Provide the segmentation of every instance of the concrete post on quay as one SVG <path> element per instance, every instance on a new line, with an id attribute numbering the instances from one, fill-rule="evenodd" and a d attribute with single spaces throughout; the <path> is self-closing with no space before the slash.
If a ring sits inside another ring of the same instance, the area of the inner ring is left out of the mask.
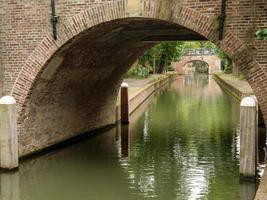
<path id="1" fill-rule="evenodd" d="M 129 124 L 129 100 L 128 87 L 129 87 L 127 83 L 122 83 L 121 88 L 121 123 L 124 124 Z"/>
<path id="2" fill-rule="evenodd" d="M 258 131 L 257 133 L 258 123 L 257 103 L 254 97 L 246 97 L 241 101 L 240 110 L 240 173 L 241 177 L 246 178 L 254 178 L 256 175 L 257 158 L 258 140 Z"/>
<path id="3" fill-rule="evenodd" d="M 14 169 L 18 167 L 18 147 L 17 126 L 16 104 L 16 103 L 15 99 L 13 97 L 9 96 L 5 96 L 0 99 L 0 167 L 1 169 L 10 170 Z"/>

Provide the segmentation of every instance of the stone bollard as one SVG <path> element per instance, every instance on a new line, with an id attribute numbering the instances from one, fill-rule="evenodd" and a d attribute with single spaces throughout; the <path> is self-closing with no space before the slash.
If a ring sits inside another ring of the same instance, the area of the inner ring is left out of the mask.
<path id="1" fill-rule="evenodd" d="M 129 87 L 127 83 L 122 83 L 121 88 L 121 123 L 124 124 L 128 124 L 129 122 L 129 104 L 128 87 Z"/>
<path id="2" fill-rule="evenodd" d="M 257 125 L 258 127 L 257 120 L 258 122 L 257 116 L 258 118 L 257 109 L 257 103 L 253 97 L 246 97 L 241 101 L 240 114 L 240 176 L 248 178 L 252 178 L 256 176 L 257 156 L 257 146 L 258 140 Z"/>
<path id="3" fill-rule="evenodd" d="M 17 128 L 17 123 L 16 106 L 16 102 L 14 98 L 10 96 L 5 96 L 0 99 L 0 168 L 9 170 L 14 169 L 18 167 L 18 147 Z"/>

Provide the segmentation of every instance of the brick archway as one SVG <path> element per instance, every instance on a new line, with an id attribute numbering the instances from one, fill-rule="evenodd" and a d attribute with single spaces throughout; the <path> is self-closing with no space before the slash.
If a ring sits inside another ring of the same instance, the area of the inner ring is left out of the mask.
<path id="1" fill-rule="evenodd" d="M 191 60 L 185 63 L 184 64 L 182 68 L 182 69 L 185 72 L 182 74 L 187 74 L 190 70 L 190 73 L 198 71 L 197 70 L 197 69 L 198 68 L 194 67 L 194 63 L 200 63 L 204 64 L 204 67 L 205 65 L 207 72 L 205 73 L 210 74 L 211 64 L 210 66 L 207 62 L 200 60 Z M 181 67 L 176 66 L 178 67 L 179 70 L 179 67 L 181 71 Z M 193 67 L 194 69 L 192 72 Z M 180 73 L 177 74 L 181 75 Z M 177 67 L 176 70 L 177 72 Z"/>
<path id="2" fill-rule="evenodd" d="M 37 149 L 43 148 L 57 142 L 73 136 L 78 133 L 103 126 L 114 122 L 113 118 L 115 101 L 122 77 L 129 67 L 142 53 L 146 49 L 150 47 L 149 45 L 138 47 L 130 47 L 127 43 L 118 45 L 118 48 L 113 47 L 112 51 L 108 53 L 109 46 L 100 46 L 106 51 L 102 54 L 101 50 L 96 51 L 92 45 L 90 55 L 99 58 L 94 60 L 93 64 L 90 59 L 83 63 L 80 59 L 78 63 L 73 63 L 70 56 L 72 51 L 77 51 L 81 56 L 88 46 L 84 45 L 91 32 L 95 31 L 96 36 L 106 29 L 113 33 L 118 30 L 117 25 L 124 21 L 132 19 L 127 12 L 126 0 L 112 2 L 103 4 L 88 9 L 67 20 L 58 27 L 58 39 L 56 42 L 49 32 L 40 44 L 25 62 L 16 80 L 13 88 L 11 94 L 17 100 L 20 117 L 19 122 L 21 126 L 20 134 L 28 136 L 21 137 L 20 152 L 21 156 Z M 227 30 L 224 34 L 224 40 L 218 41 L 218 31 L 212 20 L 195 10 L 187 7 L 175 7 L 164 12 L 158 12 L 151 2 L 151 5 L 145 4 L 142 16 L 132 18 L 139 22 L 146 21 L 150 23 L 154 21 L 158 24 L 170 23 L 165 26 L 178 25 L 184 27 L 195 32 L 221 47 L 225 52 L 235 63 L 245 75 L 247 79 L 254 91 L 258 99 L 266 122 L 267 120 L 267 100 L 266 98 L 267 78 L 266 74 L 254 59 L 247 47 L 232 33 Z M 58 101 L 58 105 L 66 115 L 72 113 L 73 117 L 68 119 L 63 123 L 70 126 L 63 130 L 63 125 L 56 130 L 55 133 L 45 137 L 43 144 L 40 144 L 33 138 L 41 136 L 35 133 L 37 129 L 41 133 L 50 133 L 51 131 L 46 125 L 38 125 L 32 130 L 30 126 L 34 120 L 41 120 L 41 121 L 58 119 L 58 115 L 53 115 L 49 112 L 55 110 L 51 102 L 56 99 Z M 38 105 L 42 99 L 35 94 L 41 91 L 43 95 L 49 95 L 49 101 L 44 103 L 47 107 L 48 113 L 45 118 L 35 119 L 29 119 L 32 113 L 40 113 Z M 53 80 L 60 77 L 52 77 L 60 66 L 68 62 L 72 63 L 73 67 L 77 67 L 73 71 L 69 72 L 70 68 L 66 64 L 62 70 L 60 87 L 54 87 Z M 92 84 L 90 96 L 85 89 L 80 92 L 75 90 L 80 87 L 84 88 L 87 86 L 80 84 L 73 85 L 75 76 L 79 77 L 79 82 L 84 78 L 86 84 Z M 105 65 L 110 64 L 107 62 L 103 63 L 101 59 L 109 55 L 113 67 L 108 71 L 99 71 Z M 79 100 L 79 105 L 94 108 L 90 115 L 86 113 L 81 113 L 82 108 L 72 107 Z M 89 70 L 82 69 L 79 63 L 90 65 L 98 65 L 97 74 L 93 70 L 91 75 Z M 108 83 L 109 92 L 101 96 L 97 90 L 104 91 L 108 89 L 99 82 Z M 102 38 L 105 45 L 112 35 L 107 33 Z M 65 98 L 69 98 L 67 104 L 60 104 L 60 100 Z M 122 56 L 125 59 L 119 63 L 114 57 Z M 33 137 L 31 144 L 25 144 L 28 137 Z M 64 136 L 59 136 L 61 131 L 66 131 L 70 131 Z M 78 121 L 73 122 L 76 116 L 80 116 L 82 121 Z M 90 101 L 78 99 L 83 96 L 87 98 L 92 100 Z M 49 91 L 44 89 L 47 86 L 54 89 Z M 92 119 L 99 120 L 96 125 Z M 67 78 L 69 82 L 63 83 Z M 56 94 L 51 95 L 51 91 Z M 105 75 L 104 78 L 99 75 Z M 136 38 L 131 42 L 135 42 Z M 55 135 L 55 139 L 51 138 Z M 101 111 L 96 109 L 101 108 Z"/>
<path id="3" fill-rule="evenodd" d="M 58 50 L 72 40 L 75 40 L 75 36 L 80 34 L 87 29 L 95 26 L 102 23 L 120 18 L 126 18 L 125 5 L 126 5 L 124 0 L 121 1 L 112 2 L 89 8 L 89 9 L 74 16 L 66 21 L 58 27 L 58 40 L 54 40 L 52 34 L 47 32 L 47 34 L 37 48 L 33 52 L 26 61 L 21 69 L 12 89 L 11 94 L 16 99 L 18 106 L 18 111 L 20 112 L 24 104 L 33 83 L 38 74 L 42 71 L 47 64 L 52 58 L 53 54 L 58 51 Z"/>
<path id="4" fill-rule="evenodd" d="M 209 74 L 211 74 L 215 73 L 215 72 L 220 70 L 220 59 L 215 55 L 206 55 L 200 56 L 202 55 L 197 55 L 195 56 L 182 56 L 178 61 L 174 63 L 176 71 L 179 73 L 177 74 L 184 74 L 185 68 L 186 65 L 191 62 L 196 61 L 204 62 L 208 65 L 209 69 Z"/>

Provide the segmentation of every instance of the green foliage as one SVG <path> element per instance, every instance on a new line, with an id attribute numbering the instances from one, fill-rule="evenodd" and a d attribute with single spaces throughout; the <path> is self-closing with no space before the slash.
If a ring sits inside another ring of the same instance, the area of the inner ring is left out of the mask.
<path id="1" fill-rule="evenodd" d="M 200 62 L 198 61 L 194 63 L 193 66 L 195 66 L 196 72 L 197 73 L 203 73 L 208 74 L 209 70 L 208 65 L 204 62 Z"/>
<path id="2" fill-rule="evenodd" d="M 218 49 L 217 52 L 218 57 L 222 60 L 224 61 L 224 68 L 225 66 L 224 71 L 225 73 L 229 74 L 233 72 L 233 63 L 229 57 L 220 49 Z"/>
<path id="3" fill-rule="evenodd" d="M 224 67 L 225 65 L 224 72 L 227 73 L 232 73 L 233 71 L 233 63 L 229 57 L 219 48 L 214 44 L 211 42 L 200 42 L 201 48 L 210 49 L 214 49 L 218 57 L 223 61 L 224 61 Z"/>
<path id="4" fill-rule="evenodd" d="M 239 75 L 239 80 L 246 80 L 245 76 L 242 74 Z"/>
<path id="5" fill-rule="evenodd" d="M 165 77 L 166 79 L 166 75 L 161 75 L 163 74 L 160 75 L 152 76 L 149 82 L 151 83 L 159 81 L 164 79 Z"/>
<path id="6" fill-rule="evenodd" d="M 178 60 L 182 55 L 185 49 L 194 49 L 199 48 L 210 49 L 215 50 L 215 51 L 219 57 L 219 58 L 223 60 L 225 65 L 225 73 L 232 73 L 233 69 L 233 64 L 230 58 L 221 50 L 215 45 L 213 43 L 205 41 L 195 41 L 193 42 L 164 42 L 156 45 L 152 48 L 145 52 L 142 57 L 139 58 L 138 63 L 138 64 L 144 68 L 146 68 L 150 71 L 153 71 L 153 73 L 162 73 L 169 70 L 171 71 L 175 70 L 171 67 L 171 62 Z M 141 69 L 135 69 L 135 74 L 139 74 L 142 72 L 136 72 Z"/>
<path id="7" fill-rule="evenodd" d="M 182 49 L 183 42 L 164 42 L 155 46 L 149 50 L 144 53 L 142 57 L 140 57 L 138 62 L 141 66 L 146 67 L 150 66 L 153 68 L 153 72 L 161 73 L 165 70 L 166 70 L 168 66 L 170 66 L 172 61 L 176 60 L 179 56 L 180 57 L 182 52 L 183 48 Z"/>
<path id="8" fill-rule="evenodd" d="M 147 78 L 149 75 L 149 69 L 146 67 L 140 66 L 136 66 L 138 67 L 134 67 L 129 70 L 127 74 L 127 77 L 130 78 L 137 78 L 135 79 Z"/>
<path id="9" fill-rule="evenodd" d="M 175 71 L 175 68 L 171 65 L 170 65 L 167 67 L 167 71 Z"/>
<path id="10" fill-rule="evenodd" d="M 197 49 L 201 48 L 206 49 L 217 49 L 217 46 L 211 42 L 207 41 L 195 41 L 193 42 L 184 42 L 183 47 L 183 49 Z"/>
<path id="11" fill-rule="evenodd" d="M 267 28 L 263 29 L 261 29 L 256 32 L 256 35 L 257 39 L 262 40 L 267 40 Z"/>

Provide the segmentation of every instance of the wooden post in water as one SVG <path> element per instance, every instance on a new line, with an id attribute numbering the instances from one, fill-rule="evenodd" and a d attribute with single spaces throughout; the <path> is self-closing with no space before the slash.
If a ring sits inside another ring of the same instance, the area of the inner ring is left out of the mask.
<path id="1" fill-rule="evenodd" d="M 18 167 L 18 147 L 17 128 L 17 123 L 16 106 L 16 102 L 14 98 L 10 96 L 5 96 L 0 99 L 0 168 L 9 170 L 14 169 Z"/>
<path id="2" fill-rule="evenodd" d="M 257 130 L 258 122 L 257 103 L 253 97 L 246 97 L 241 101 L 240 110 L 240 173 L 241 177 L 251 178 L 255 177 L 256 173 L 257 155 L 257 151 L 258 135 Z"/>
<path id="3" fill-rule="evenodd" d="M 122 83 L 121 88 L 121 123 L 124 124 L 128 124 L 129 122 L 129 104 L 128 87 L 129 87 L 127 83 Z"/>
<path id="4" fill-rule="evenodd" d="M 126 124 L 121 126 L 121 153 L 122 157 L 129 157 L 130 139 L 130 132 L 129 127 L 130 129 L 129 125 Z"/>

